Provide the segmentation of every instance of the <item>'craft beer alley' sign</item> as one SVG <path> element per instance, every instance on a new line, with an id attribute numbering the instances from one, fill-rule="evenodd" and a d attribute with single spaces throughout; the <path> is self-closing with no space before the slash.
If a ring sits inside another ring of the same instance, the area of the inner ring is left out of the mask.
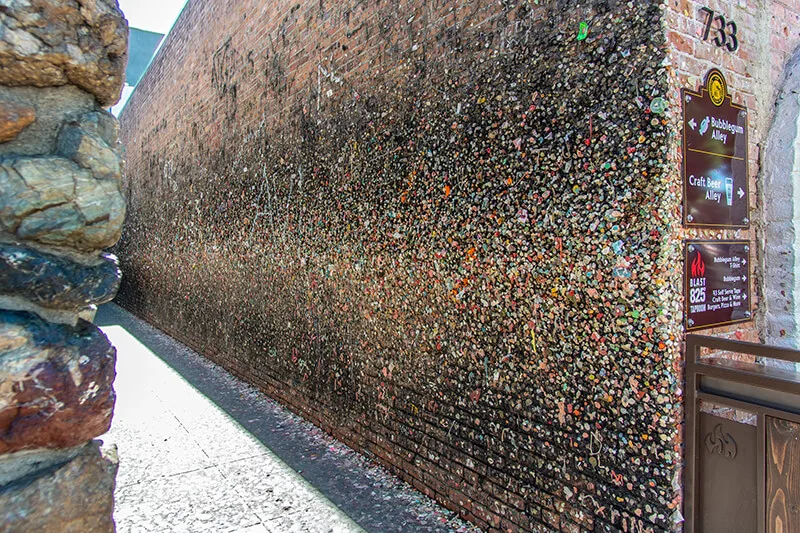
<path id="1" fill-rule="evenodd" d="M 686 89 L 682 89 L 683 111 L 683 167 L 684 189 L 684 224 L 688 226 L 748 228 L 750 223 L 748 211 L 748 142 L 747 109 L 732 103 L 727 91 L 727 84 L 721 72 L 715 69 L 708 73 L 705 87 L 698 93 Z"/>

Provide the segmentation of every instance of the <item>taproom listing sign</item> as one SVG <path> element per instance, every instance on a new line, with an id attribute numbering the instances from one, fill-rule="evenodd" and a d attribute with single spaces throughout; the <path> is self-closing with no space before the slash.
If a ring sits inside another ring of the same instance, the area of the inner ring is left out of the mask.
<path id="1" fill-rule="evenodd" d="M 682 89 L 683 111 L 683 167 L 684 189 L 684 224 L 690 226 L 748 228 L 750 223 L 748 211 L 748 142 L 747 109 L 732 103 L 724 77 L 715 69 L 708 73 L 705 87 L 698 93 L 686 89 Z"/>
<path id="2" fill-rule="evenodd" d="M 749 321 L 752 317 L 750 301 L 750 244 L 746 241 L 686 241 L 685 252 L 685 320 L 687 332 L 717 326 Z"/>

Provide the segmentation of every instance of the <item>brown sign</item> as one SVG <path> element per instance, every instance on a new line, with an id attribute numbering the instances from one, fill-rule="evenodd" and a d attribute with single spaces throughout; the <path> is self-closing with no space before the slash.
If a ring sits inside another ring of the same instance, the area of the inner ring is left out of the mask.
<path id="1" fill-rule="evenodd" d="M 749 228 L 748 153 L 747 109 L 732 103 L 725 80 L 720 71 L 714 69 L 707 75 L 705 87 L 698 93 L 686 89 L 682 89 L 683 111 L 683 170 L 684 192 L 684 224 L 688 226 Z"/>
<path id="2" fill-rule="evenodd" d="M 685 288 L 685 322 L 687 332 L 711 327 L 750 321 L 752 317 L 750 298 L 750 244 L 746 241 L 686 241 L 684 270 Z"/>

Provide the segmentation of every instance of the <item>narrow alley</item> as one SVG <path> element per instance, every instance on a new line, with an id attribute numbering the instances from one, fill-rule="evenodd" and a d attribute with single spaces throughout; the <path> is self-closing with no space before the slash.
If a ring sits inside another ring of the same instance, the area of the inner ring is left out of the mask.
<path id="1" fill-rule="evenodd" d="M 119 532 L 288 532 L 474 532 L 479 531 L 344 446 L 204 358 L 114 304 L 101 307 L 96 322 L 118 349 L 116 388 L 117 402 L 112 428 L 101 440 L 118 447 L 120 464 L 117 480 L 115 518 Z"/>
<path id="2" fill-rule="evenodd" d="M 147 0 L 5 0 L 0 12 L 0 533 L 206 533 L 800 533 L 800 257 L 800 1 L 422 0 L 161 0 L 152 8 Z"/>

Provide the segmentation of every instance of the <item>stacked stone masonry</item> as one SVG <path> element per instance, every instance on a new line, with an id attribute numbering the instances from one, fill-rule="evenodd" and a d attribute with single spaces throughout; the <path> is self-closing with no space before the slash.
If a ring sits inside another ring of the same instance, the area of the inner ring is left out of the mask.
<path id="1" fill-rule="evenodd" d="M 96 306 L 113 299 L 119 286 L 121 274 L 116 258 L 102 251 L 118 241 L 126 208 L 121 192 L 122 164 L 117 121 L 104 108 L 118 100 L 127 59 L 127 23 L 114 0 L 79 2 L 52 0 L 9 1 L 0 8 L 0 174 L 0 531 L 18 532 L 115 531 L 112 516 L 116 460 L 113 450 L 103 450 L 94 439 L 108 430 L 114 407 L 115 350 L 103 333 L 91 323 Z"/>
<path id="2" fill-rule="evenodd" d="M 388 0 L 373 2 L 190 0 L 122 114 L 122 137 L 127 147 L 125 193 L 131 210 L 117 250 L 126 273 L 119 295 L 123 305 L 249 381 L 487 531 L 658 532 L 681 530 L 682 394 L 682 238 L 757 238 L 758 225 L 748 232 L 687 230 L 681 226 L 680 87 L 697 89 L 709 67 L 725 69 L 734 100 L 751 108 L 751 219 L 758 220 L 759 145 L 763 144 L 785 62 L 798 43 L 797 7 L 780 2 L 712 2 L 739 22 L 740 52 L 729 56 L 707 48 L 696 2 Z M 759 337 L 754 324 L 713 330 L 742 340 Z M 665 114 L 651 112 L 650 103 L 660 97 L 668 102 Z M 779 49 L 764 40 L 784 36 Z"/>

